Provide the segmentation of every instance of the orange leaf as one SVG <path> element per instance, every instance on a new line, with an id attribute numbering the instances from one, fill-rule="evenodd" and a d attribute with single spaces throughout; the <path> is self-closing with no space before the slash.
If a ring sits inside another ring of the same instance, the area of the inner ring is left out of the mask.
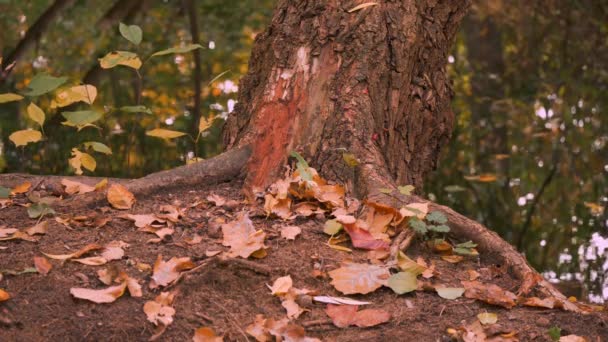
<path id="1" fill-rule="evenodd" d="M 107 197 L 108 201 L 114 208 L 124 210 L 130 209 L 133 205 L 135 201 L 135 197 L 127 188 L 122 185 L 118 184 L 112 184 L 108 190 Z"/>
<path id="2" fill-rule="evenodd" d="M 201 327 L 197 329 L 196 328 L 193 338 L 193 342 L 222 342 L 223 338 L 219 336 L 217 336 L 215 332 L 212 328 L 206 327 Z"/>
<path id="3" fill-rule="evenodd" d="M 359 327 L 371 327 L 390 321 L 390 314 L 384 310 L 374 309 L 368 309 L 357 311 L 359 306 L 353 305 L 341 305 L 327 304 L 326 313 L 332 320 L 335 326 L 342 328 L 347 327 L 351 325 L 355 325 Z"/>
<path id="4" fill-rule="evenodd" d="M 5 290 L 0 289 L 0 302 L 6 301 L 7 300 L 11 298 L 8 292 L 4 291 Z"/>
<path id="5" fill-rule="evenodd" d="M 37 271 L 39 273 L 43 275 L 47 275 L 53 267 L 51 263 L 44 257 L 34 257 L 34 264 Z"/>
<path id="6" fill-rule="evenodd" d="M 11 194 L 13 195 L 25 193 L 30 189 L 31 185 L 31 183 L 29 182 L 25 182 L 23 183 L 18 185 L 14 188 L 12 189 Z"/>

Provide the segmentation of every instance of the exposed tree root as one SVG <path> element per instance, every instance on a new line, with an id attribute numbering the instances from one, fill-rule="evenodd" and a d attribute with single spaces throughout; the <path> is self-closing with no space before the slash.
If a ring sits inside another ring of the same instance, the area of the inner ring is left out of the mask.
<path id="1" fill-rule="evenodd" d="M 465 240 L 471 240 L 478 244 L 478 248 L 481 252 L 494 254 L 499 256 L 507 267 L 522 281 L 519 291 L 519 295 L 526 295 L 534 288 L 545 296 L 555 298 L 561 302 L 566 310 L 581 312 L 578 306 L 568 302 L 567 298 L 530 266 L 525 258 L 511 245 L 494 232 L 480 224 L 456 212 L 450 208 L 428 201 L 416 196 L 389 196 L 376 190 L 383 188 L 397 189 L 396 185 L 390 176 L 382 176 L 379 167 L 364 165 L 356 186 L 358 197 L 366 197 L 373 201 L 399 207 L 409 203 L 418 202 L 429 202 L 429 210 L 437 210 L 443 212 L 446 216 L 453 235 Z M 127 188 L 137 196 L 146 195 L 155 192 L 162 191 L 179 186 L 191 186 L 229 181 L 240 175 L 251 153 L 249 146 L 228 151 L 218 156 L 202 162 L 166 171 L 151 174 L 145 177 L 129 181 L 121 181 Z M 410 231 L 403 231 L 395 239 L 391 247 L 391 255 L 394 256 L 411 243 L 413 235 Z M 79 204 L 93 205 L 103 198 L 98 193 L 86 199 L 78 199 Z M 14 179 L 27 179 L 24 175 L 6 175 L 2 178 Z M 263 274 L 269 274 L 270 270 L 263 270 L 245 265 L 241 265 Z M 73 205 L 69 201 L 65 201 L 62 206 Z M 229 261 L 216 259 L 221 263 L 230 263 Z M 55 180 L 63 177 L 49 177 Z M 39 175 L 33 178 L 39 180 Z"/>
<path id="2" fill-rule="evenodd" d="M 534 289 L 538 290 L 543 296 L 552 297 L 559 301 L 565 310 L 577 312 L 585 312 L 576 305 L 568 301 L 566 297 L 550 283 L 543 278 L 538 272 L 531 267 L 524 256 L 496 233 L 481 224 L 458 213 L 451 208 L 428 201 L 417 196 L 387 195 L 377 190 L 384 188 L 394 189 L 393 193 L 398 193 L 397 186 L 388 173 L 382 172 L 382 168 L 375 165 L 364 165 L 358 182 L 363 194 L 368 198 L 376 202 L 398 207 L 411 203 L 429 202 L 429 211 L 442 211 L 447 218 L 452 235 L 465 240 L 470 240 L 478 244 L 479 252 L 489 253 L 497 255 L 514 275 L 522 281 L 517 295 L 526 295 Z M 391 255 L 396 254 L 401 248 L 396 243 L 401 244 L 405 239 L 406 233 L 401 233 L 391 247 Z"/>

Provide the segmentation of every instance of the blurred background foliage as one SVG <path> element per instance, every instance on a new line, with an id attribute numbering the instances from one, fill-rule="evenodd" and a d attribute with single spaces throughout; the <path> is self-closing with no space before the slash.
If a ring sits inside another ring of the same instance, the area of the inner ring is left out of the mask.
<path id="1" fill-rule="evenodd" d="M 593 0 L 485 1 L 477 0 L 464 22 L 447 64 L 455 88 L 454 110 L 458 119 L 451 144 L 445 148 L 437 171 L 428 177 L 424 192 L 432 198 L 486 224 L 524 252 L 532 264 L 569 293 L 598 302 L 608 298 L 608 145 L 608 3 Z M 64 8 L 48 27 L 35 38 L 35 42 L 0 86 L 0 93 L 23 89 L 35 73 L 44 72 L 69 77 L 73 86 L 85 81 L 97 85 L 100 94 L 93 107 L 101 111 L 137 103 L 137 75 L 129 68 L 99 69 L 97 59 L 115 49 L 134 50 L 118 33 L 118 21 L 141 26 L 145 40 L 135 51 L 142 55 L 192 41 L 192 7 L 195 14 L 200 43 L 206 48 L 200 51 L 202 83 L 200 113 L 205 117 L 226 115 L 234 106 L 239 78 L 246 72 L 248 57 L 255 35 L 264 29 L 271 16 L 274 0 L 122 0 L 116 1 L 70 0 L 1 0 L 0 5 L 0 54 L 7 57 L 24 37 L 26 32 L 51 5 L 64 1 Z M 35 126 L 25 115 L 26 101 L 0 105 L 0 171 L 45 174 L 72 174 L 67 162 L 72 147 L 89 140 L 101 141 L 113 149 L 113 156 L 97 156 L 96 176 L 134 177 L 183 164 L 195 155 L 205 158 L 221 152 L 220 134 L 222 121 L 218 120 L 196 147 L 190 139 L 163 140 L 146 136 L 145 131 L 159 127 L 194 133 L 198 124 L 194 114 L 193 52 L 149 60 L 140 71 L 143 79 L 141 103 L 152 109 L 153 115 L 113 112 L 105 116 L 99 130 L 86 128 L 77 134 L 73 128 L 62 126 L 59 113 L 48 110 L 45 140 L 17 150 L 7 137 L 12 131 Z M 47 94 L 36 101 L 43 109 L 48 108 L 51 98 Z M 224 76 L 207 87 L 209 81 L 229 69 Z"/>

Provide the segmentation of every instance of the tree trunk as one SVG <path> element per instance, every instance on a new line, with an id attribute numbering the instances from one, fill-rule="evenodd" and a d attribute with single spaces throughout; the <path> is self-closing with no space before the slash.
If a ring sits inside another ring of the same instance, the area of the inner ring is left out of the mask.
<path id="1" fill-rule="evenodd" d="M 381 188 L 395 189 L 398 184 L 409 184 L 421 188 L 426 174 L 435 168 L 440 149 L 450 138 L 455 116 L 450 107 L 452 92 L 445 68 L 448 54 L 459 25 L 470 4 L 469 0 L 429 0 L 414 1 L 383 0 L 353 11 L 363 1 L 307 0 L 280 0 L 269 28 L 256 38 L 247 75 L 241 80 L 238 104 L 226 123 L 224 141 L 228 149 L 251 146 L 251 155 L 246 165 L 245 191 L 249 196 L 265 188 L 281 175 L 289 154 L 293 150 L 300 152 L 325 177 L 344 184 L 352 195 L 397 207 L 424 200 L 414 196 L 393 197 L 382 193 Z M 476 241 L 481 252 L 500 256 L 506 267 L 522 280 L 519 294 L 526 294 L 536 287 L 544 296 L 557 298 L 567 310 L 580 311 L 529 265 L 524 257 L 494 232 L 446 207 L 430 202 L 429 209 L 442 211 L 448 219 L 451 233 L 462 239 Z M 358 165 L 351 167 L 343 160 L 346 152 L 358 158 Z"/>
<path id="2" fill-rule="evenodd" d="M 355 194 L 361 196 L 369 193 L 379 183 L 371 180 L 389 179 L 399 184 L 410 184 L 421 188 L 425 175 L 435 167 L 441 146 L 449 140 L 455 116 L 449 107 L 452 93 L 445 69 L 448 53 L 459 24 L 469 6 L 469 0 L 445 1 L 383 1 L 357 11 L 350 12 L 360 1 L 283 1 L 279 2 L 270 27 L 256 38 L 247 76 L 241 81 L 238 106 L 228 120 L 224 136 L 228 148 L 253 143 L 253 155 L 248 166 L 247 187 L 263 188 L 279 175 L 290 151 L 297 150 L 326 177 L 344 183 Z M 354 169 L 346 165 L 343 159 L 344 152 L 352 154 L 361 161 Z"/>

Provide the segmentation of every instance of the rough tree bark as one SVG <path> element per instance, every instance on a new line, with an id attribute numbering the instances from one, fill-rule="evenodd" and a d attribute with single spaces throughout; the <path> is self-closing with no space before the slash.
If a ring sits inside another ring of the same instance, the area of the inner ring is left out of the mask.
<path id="1" fill-rule="evenodd" d="M 470 0 L 427 0 L 421 1 L 385 0 L 356 11 L 349 11 L 363 2 L 328 0 L 320 1 L 280 0 L 267 30 L 256 38 L 247 74 L 240 83 L 239 103 L 227 122 L 223 138 L 228 149 L 250 145 L 253 152 L 246 165 L 245 192 L 250 195 L 272 183 L 282 172 L 290 151 L 297 150 L 324 176 L 346 185 L 351 194 L 396 206 L 423 200 L 413 195 L 397 200 L 378 191 L 382 188 L 396 188 L 397 184 L 411 184 L 420 189 L 425 175 L 436 167 L 440 148 L 449 140 L 455 116 L 450 107 L 452 92 L 445 68 L 448 54 L 459 25 L 470 5 Z M 446 207 L 431 203 L 431 209 L 443 211 L 448 218 L 452 233 L 462 238 L 476 241 L 483 252 L 498 254 L 510 270 L 523 281 L 519 292 L 526 293 L 538 284 L 538 289 L 546 295 L 566 301 L 564 296 L 540 276 L 514 248 L 492 231 Z M 353 154 L 360 162 L 355 168 L 347 166 L 343 159 L 343 153 Z M 566 304 L 568 309 L 577 310 L 575 306 Z"/>

